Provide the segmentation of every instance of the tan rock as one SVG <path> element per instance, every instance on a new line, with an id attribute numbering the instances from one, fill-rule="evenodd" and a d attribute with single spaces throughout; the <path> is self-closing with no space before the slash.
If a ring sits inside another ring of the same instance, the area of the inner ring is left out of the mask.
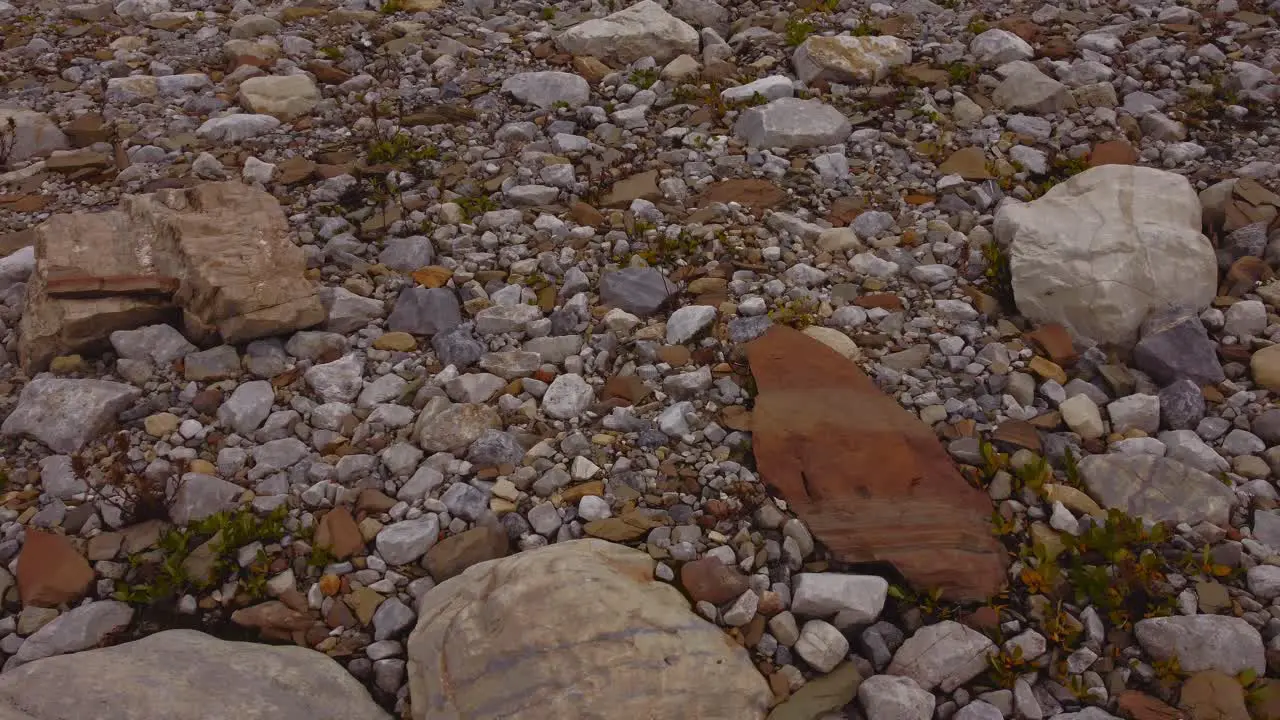
<path id="1" fill-rule="evenodd" d="M 20 359 L 27 372 L 43 370 L 56 355 L 105 350 L 110 332 L 182 319 L 188 337 L 234 343 L 308 327 L 323 322 L 325 315 L 313 285 L 306 279 L 303 253 L 287 238 L 288 226 L 278 202 L 270 195 L 238 182 L 221 182 L 123 197 L 117 211 L 55 215 L 36 228 L 36 268 L 27 287 L 27 307 L 21 321 Z"/>
<path id="2" fill-rule="evenodd" d="M 737 720 L 764 720 L 771 696 L 763 676 L 754 668 L 745 650 L 725 637 L 721 630 L 690 611 L 689 602 L 672 586 L 653 579 L 655 561 L 644 552 L 589 538 L 562 543 L 477 565 L 430 590 L 422 599 L 418 623 L 407 643 L 412 718 L 501 717 L 511 720 L 540 720 L 557 717 L 664 718 L 733 718 Z M 492 672 L 494 662 L 503 662 L 505 672 Z"/>
<path id="3" fill-rule="evenodd" d="M 319 89 L 307 74 L 281 76 L 263 76 L 246 79 L 240 86 L 239 97 L 241 104 L 254 113 L 271 115 L 286 122 L 307 114 L 313 109 L 320 99 Z"/>
<path id="4" fill-rule="evenodd" d="M 78 600 L 83 597 L 93 583 L 95 575 L 85 558 L 73 547 L 68 537 L 29 527 L 18 561 L 17 582 L 20 598 L 24 606 L 53 607 Z"/>
<path id="5" fill-rule="evenodd" d="M 1217 671 L 1203 671 L 1193 675 L 1185 681 L 1181 689 L 1179 707 L 1186 710 L 1192 720 L 1249 720 L 1250 715 L 1246 706 L 1244 689 L 1236 678 Z"/>
<path id="6" fill-rule="evenodd" d="M 373 344 L 376 349 L 392 351 L 411 352 L 417 348 L 417 343 L 413 336 L 408 333 L 402 332 L 387 332 L 377 338 Z"/>
<path id="7" fill-rule="evenodd" d="M 1271 345 L 1255 352 L 1250 359 L 1250 365 L 1254 381 L 1269 390 L 1280 390 L 1280 345 Z"/>

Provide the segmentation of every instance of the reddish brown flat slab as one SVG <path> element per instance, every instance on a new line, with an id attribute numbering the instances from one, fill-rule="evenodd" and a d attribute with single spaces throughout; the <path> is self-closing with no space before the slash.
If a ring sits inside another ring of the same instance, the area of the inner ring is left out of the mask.
<path id="1" fill-rule="evenodd" d="M 747 346 L 748 360 L 759 391 L 752 415 L 753 449 L 762 479 L 783 497 L 836 559 L 847 563 L 889 561 L 916 589 L 940 589 L 944 597 L 955 600 L 984 600 L 998 592 L 1005 580 L 1007 553 L 992 535 L 989 523 L 992 506 L 985 495 L 965 482 L 929 428 L 887 396 L 857 366 L 829 348 L 793 329 L 777 325 Z"/>

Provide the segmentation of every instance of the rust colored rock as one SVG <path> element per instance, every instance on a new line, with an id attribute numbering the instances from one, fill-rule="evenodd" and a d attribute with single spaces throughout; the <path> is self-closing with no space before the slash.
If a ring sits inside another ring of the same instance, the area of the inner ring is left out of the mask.
<path id="1" fill-rule="evenodd" d="M 486 525 L 481 525 L 457 535 L 446 538 L 432 546 L 427 552 L 425 564 L 433 579 L 438 583 L 461 573 L 469 567 L 485 561 L 504 557 L 510 553 L 509 538 L 503 528 Z"/>
<path id="2" fill-rule="evenodd" d="M 335 558 L 344 560 L 365 549 L 365 543 L 355 519 L 345 507 L 337 507 L 329 512 L 321 519 L 316 531 L 315 544 L 329 550 Z"/>
<path id="3" fill-rule="evenodd" d="M 1134 165 L 1138 159 L 1136 151 L 1130 143 L 1124 140 L 1114 140 L 1099 143 L 1095 145 L 1089 155 L 1089 167 L 1096 167 L 1102 165 L 1113 164 Z"/>
<path id="4" fill-rule="evenodd" d="M 1065 368 L 1073 366 L 1079 357 L 1074 347 L 1069 331 L 1062 324 L 1050 323 L 1041 326 L 1027 334 L 1027 338 L 1042 350 L 1047 357 L 1055 363 Z"/>
<path id="5" fill-rule="evenodd" d="M 713 203 L 723 203 L 736 202 L 752 210 L 764 210 L 776 207 L 787 199 L 787 192 L 769 180 L 754 179 L 730 179 L 715 183 L 707 187 L 698 198 L 698 205 L 703 206 Z"/>
<path id="6" fill-rule="evenodd" d="M 1006 553 L 990 532 L 991 505 L 985 494 L 966 483 L 930 429 L 879 389 L 857 366 L 823 344 L 785 326 L 775 326 L 747 346 L 748 360 L 759 391 L 752 414 L 753 448 L 762 479 L 777 491 L 837 560 L 853 563 L 882 561 L 892 563 L 915 588 L 938 589 L 950 600 L 983 600 L 998 592 L 1005 579 Z"/>
<path id="7" fill-rule="evenodd" d="M 1185 714 L 1158 699 L 1135 690 L 1126 690 L 1117 697 L 1119 714 L 1123 717 L 1132 720 L 1184 720 Z"/>
<path id="8" fill-rule="evenodd" d="M 747 578 L 734 568 L 726 565 L 717 558 L 707 557 L 686 564 L 681 568 L 680 577 L 681 584 L 694 602 L 705 601 L 718 605 L 727 603 L 742 595 L 749 587 Z"/>
<path id="9" fill-rule="evenodd" d="M 27 530 L 24 544 L 18 561 L 17 582 L 20 598 L 24 606 L 53 607 L 78 600 L 83 597 L 93 583 L 95 575 L 87 561 L 71 544 L 67 537 L 32 528 Z"/>

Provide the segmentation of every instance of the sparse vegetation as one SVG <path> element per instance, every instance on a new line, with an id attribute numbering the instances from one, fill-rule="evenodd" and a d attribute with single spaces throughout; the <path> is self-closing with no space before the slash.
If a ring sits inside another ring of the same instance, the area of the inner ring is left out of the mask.
<path id="1" fill-rule="evenodd" d="M 817 301 L 807 298 L 788 301 L 769 313 L 774 322 L 799 329 L 813 325 L 818 322 L 818 313 L 819 305 Z"/>
<path id="2" fill-rule="evenodd" d="M 806 20 L 793 18 L 787 22 L 784 33 L 785 41 L 789 46 L 796 47 L 800 45 L 814 32 L 815 28 L 813 24 Z"/>
<path id="3" fill-rule="evenodd" d="M 497 204 L 489 195 L 479 195 L 475 196 L 459 198 L 456 202 L 460 207 L 465 218 L 469 221 L 487 212 L 499 209 Z"/>
<path id="4" fill-rule="evenodd" d="M 241 567 L 238 555 L 240 549 L 255 542 L 266 544 L 277 541 L 285 535 L 284 522 L 288 509 L 283 506 L 267 516 L 257 516 L 247 507 L 231 512 L 224 511 L 194 523 L 187 528 L 172 528 L 159 538 L 158 551 L 131 555 L 128 560 L 130 569 L 125 579 L 117 581 L 115 597 L 126 602 L 146 605 L 172 600 L 182 593 L 203 590 L 235 581 L 250 600 L 265 597 L 269 561 L 262 549 L 247 567 Z"/>
<path id="5" fill-rule="evenodd" d="M 384 15 L 389 15 L 404 11 L 404 5 L 403 0 L 384 0 L 383 4 L 379 7 L 379 12 Z"/>
<path id="6" fill-rule="evenodd" d="M 405 166 L 424 161 L 438 159 L 439 149 L 432 145 L 421 145 L 407 132 L 401 131 L 386 137 L 369 142 L 366 153 L 369 163 L 375 165 L 388 165 Z"/>
<path id="7" fill-rule="evenodd" d="M 659 80 L 659 71 L 655 68 L 636 69 L 630 74 L 628 79 L 630 83 L 642 89 L 647 89 L 653 86 Z"/>

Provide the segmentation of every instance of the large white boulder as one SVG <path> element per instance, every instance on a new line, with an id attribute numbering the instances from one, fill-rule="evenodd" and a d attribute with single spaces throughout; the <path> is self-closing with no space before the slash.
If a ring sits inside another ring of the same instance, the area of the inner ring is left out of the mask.
<path id="1" fill-rule="evenodd" d="M 764 720 L 772 693 L 745 650 L 726 638 L 722 630 L 694 613 L 685 597 L 671 585 L 653 579 L 655 561 L 645 553 L 598 539 L 581 539 L 476 564 L 423 595 L 416 626 L 407 642 L 408 671 L 413 719 L 501 717 L 516 720 L 556 718 L 733 718 L 737 720 Z"/>
<path id="2" fill-rule="evenodd" d="M 1121 165 L 1106 165 L 1090 169 L 1050 189 L 1043 197 L 1029 203 L 1007 203 L 999 209 L 995 222 L 996 240 L 1009 250 L 1014 297 L 1019 311 L 1037 323 L 1060 322 L 1075 334 L 1106 344 L 1127 348 L 1136 341 L 1141 324 L 1151 310 L 1179 305 L 1198 310 L 1208 306 L 1216 292 L 1217 270 L 1212 244 L 1201 232 L 1201 206 L 1191 184 L 1180 175 L 1156 169 Z"/>
<path id="3" fill-rule="evenodd" d="M 567 29 L 556 38 L 557 44 L 566 52 L 581 56 L 590 55 L 607 62 L 627 64 L 651 55 L 658 63 L 665 63 L 683 54 L 697 55 L 701 43 L 698 31 L 683 21 L 671 15 L 653 0 L 643 1 L 602 18 L 589 20 Z"/>

